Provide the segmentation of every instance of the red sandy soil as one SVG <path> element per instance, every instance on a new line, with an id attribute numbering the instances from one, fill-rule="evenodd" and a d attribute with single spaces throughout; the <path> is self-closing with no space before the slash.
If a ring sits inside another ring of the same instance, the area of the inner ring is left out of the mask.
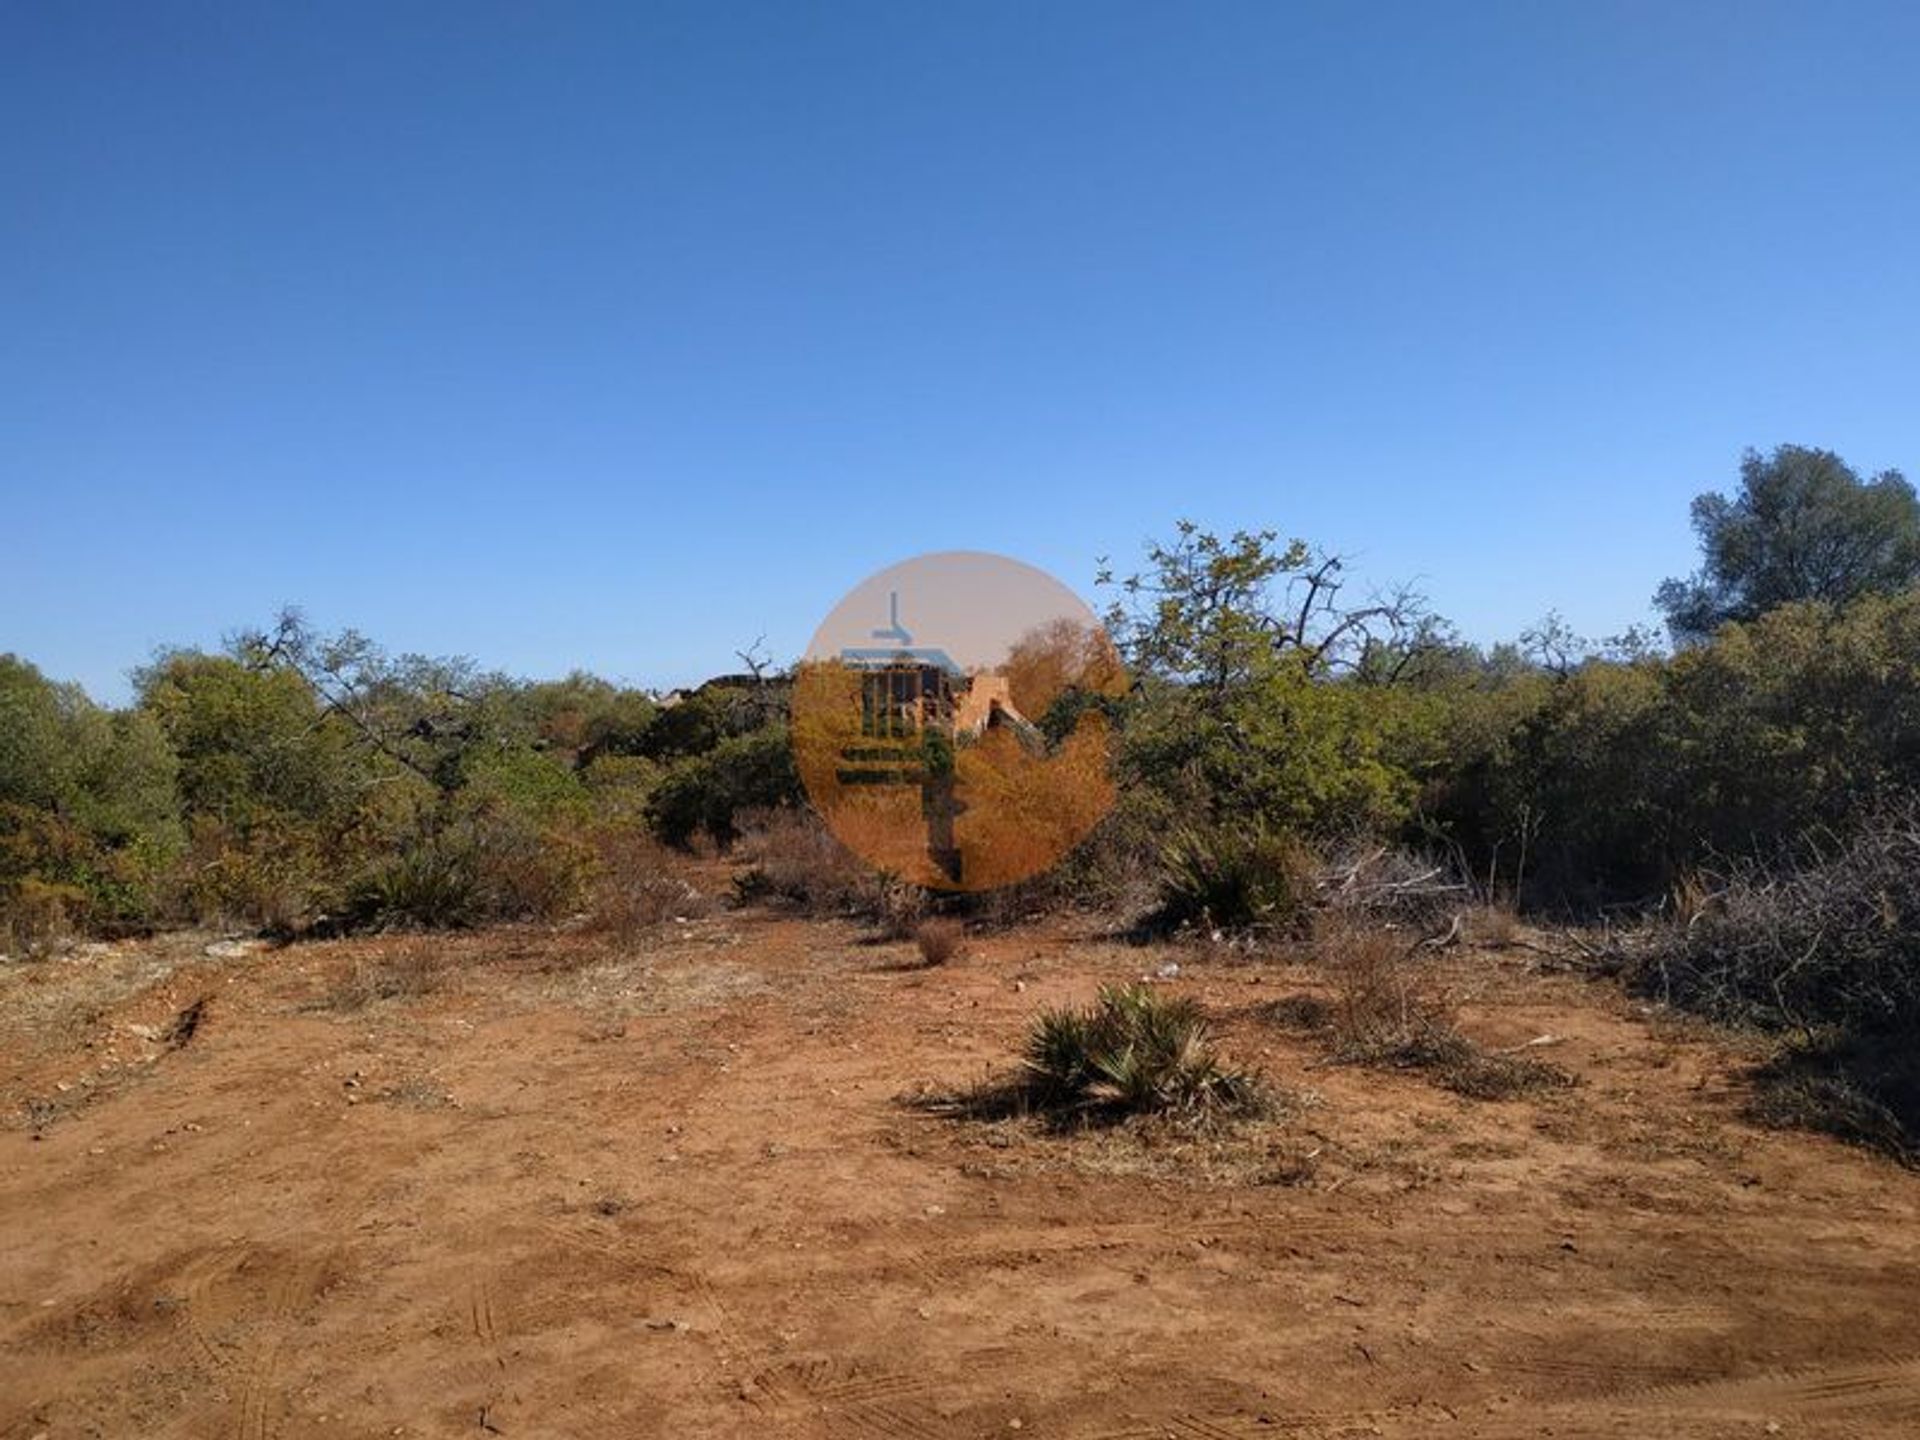
<path id="1" fill-rule="evenodd" d="M 1512 1101 L 1465 1100 L 1418 1074 L 1326 1066 L 1319 1043 L 1265 1018 L 1271 1000 L 1323 984 L 1297 963 L 1120 944 L 1082 921 L 985 936 L 945 969 L 913 970 L 911 946 L 869 943 L 855 926 L 728 910 L 622 945 L 536 930 L 330 943 L 209 957 L 205 937 L 164 937 L 0 969 L 0 1437 L 207 1437 L 1056 1436 L 1894 1436 L 1920 1434 L 1920 1177 L 1820 1138 L 1758 1130 L 1741 1119 L 1748 1062 L 1730 1042 L 1637 1005 L 1612 983 L 1539 972 L 1526 949 L 1458 949 L 1439 962 L 1477 1040 L 1553 1059 L 1579 1082 Z M 1225 1049 L 1288 1093 L 1279 1117 L 1202 1140 L 1140 1126 L 1062 1136 L 1029 1121 L 965 1122 L 906 1103 L 914 1093 L 975 1081 L 1010 1064 L 1032 1011 L 1158 970 L 1216 1016 Z M 164 1028 L 205 996 L 191 1037 Z M 383 973 L 417 993 L 368 996 Z"/>

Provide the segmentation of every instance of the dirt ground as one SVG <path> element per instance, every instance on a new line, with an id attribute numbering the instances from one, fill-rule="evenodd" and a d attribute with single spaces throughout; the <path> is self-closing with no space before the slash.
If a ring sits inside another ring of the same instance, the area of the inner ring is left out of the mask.
<path id="1" fill-rule="evenodd" d="M 1725 1040 L 1638 1006 L 1611 983 L 1541 972 L 1527 949 L 1454 951 L 1441 962 L 1477 1040 L 1551 1057 L 1579 1083 L 1508 1102 L 1462 1099 L 1419 1075 L 1324 1066 L 1318 1042 L 1272 1023 L 1271 1002 L 1322 983 L 1300 964 L 1121 944 L 1085 921 L 988 936 L 942 970 L 913 969 L 910 945 L 870 943 L 856 926 L 726 910 L 618 947 L 531 929 L 257 949 L 183 935 L 0 968 L 0 1438 L 209 1437 L 1054 1436 L 1902 1436 L 1920 1431 L 1920 1177 L 1821 1138 L 1756 1130 L 1741 1119 L 1745 1061 Z M 1288 1097 L 1278 1117 L 1208 1141 L 1138 1127 L 1060 1136 L 1027 1121 L 960 1122 L 911 1101 L 1008 1066 L 1032 1011 L 1172 962 L 1171 988 L 1209 1006 L 1231 1057 L 1261 1069 Z"/>

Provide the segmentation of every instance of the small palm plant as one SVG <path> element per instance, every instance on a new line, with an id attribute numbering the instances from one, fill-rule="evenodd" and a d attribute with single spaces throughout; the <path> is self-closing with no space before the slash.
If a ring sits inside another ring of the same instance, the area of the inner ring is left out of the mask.
<path id="1" fill-rule="evenodd" d="M 1103 988 L 1092 1007 L 1052 1009 L 1037 1016 L 1029 1033 L 1024 1060 L 1030 1095 L 1042 1108 L 1104 1110 L 1125 1113 L 1251 1111 L 1260 1105 L 1260 1089 L 1253 1075 L 1227 1068 L 1215 1054 L 1205 1015 L 1191 999 L 1163 995 L 1143 985 Z"/>

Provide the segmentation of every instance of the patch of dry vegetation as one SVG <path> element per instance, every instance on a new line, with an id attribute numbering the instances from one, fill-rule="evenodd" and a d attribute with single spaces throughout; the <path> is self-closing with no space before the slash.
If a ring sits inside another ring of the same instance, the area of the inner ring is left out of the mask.
<path id="1" fill-rule="evenodd" d="M 451 976 L 452 966 L 444 944 L 424 940 L 389 945 L 370 955 L 354 955 L 320 995 L 315 1008 L 348 1013 L 360 1011 L 380 1001 L 417 999 L 441 990 Z"/>
<path id="2" fill-rule="evenodd" d="M 815 916 L 849 916 L 875 921 L 885 939 L 910 939 L 931 908 L 926 890 L 893 876 L 878 873 L 842 845 L 812 811 L 796 809 L 766 812 L 742 820 L 743 830 L 734 852 L 744 864 L 735 881 L 737 898 L 746 901 L 767 900 L 804 914 Z"/>
<path id="3" fill-rule="evenodd" d="M 965 945 L 965 926 L 959 921 L 949 917 L 934 917 L 922 922 L 915 931 L 915 943 L 922 963 L 930 968 L 945 965 L 963 953 Z"/>
<path id="4" fill-rule="evenodd" d="M 1474 1099 L 1508 1099 L 1573 1083 L 1567 1072 L 1539 1058 L 1487 1051 L 1461 1032 L 1452 1002 L 1399 933 L 1336 920 L 1322 923 L 1315 938 L 1314 957 L 1335 988 L 1331 1002 L 1296 996 L 1280 1001 L 1269 1013 L 1282 1024 L 1323 1033 L 1334 1062 L 1424 1072 L 1445 1088 Z"/>
<path id="5" fill-rule="evenodd" d="M 1653 930 L 1633 976 L 1640 989 L 1713 1018 L 1785 1036 L 1775 1057 L 1755 1071 L 1754 1115 L 1764 1123 L 1819 1130 L 1913 1163 L 1920 1159 L 1920 1062 L 1914 1058 L 1914 1035 L 1920 1031 L 1920 808 L 1911 804 L 1884 811 L 1842 842 L 1808 843 L 1795 863 L 1745 863 L 1720 876 L 1695 875 L 1674 896 L 1675 921 Z"/>
<path id="6" fill-rule="evenodd" d="M 702 917 L 711 909 L 710 901 L 687 874 L 687 861 L 641 832 L 611 828 L 597 837 L 597 863 L 591 886 L 587 928 L 616 942 L 629 943 L 665 922 Z"/>

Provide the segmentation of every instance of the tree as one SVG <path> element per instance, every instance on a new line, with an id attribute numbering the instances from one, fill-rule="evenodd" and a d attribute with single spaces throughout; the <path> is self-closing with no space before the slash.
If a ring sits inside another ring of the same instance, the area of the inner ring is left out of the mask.
<path id="1" fill-rule="evenodd" d="M 1315 550 L 1297 538 L 1281 545 L 1276 531 L 1238 531 L 1224 538 L 1181 519 L 1172 543 L 1149 543 L 1146 570 L 1121 578 L 1103 563 L 1096 582 L 1120 592 L 1105 616 L 1107 630 L 1138 674 L 1157 675 L 1193 687 L 1212 702 L 1285 662 L 1313 680 L 1351 677 L 1376 680 L 1410 679 L 1424 657 L 1448 643 L 1447 629 L 1427 609 L 1423 597 L 1409 589 L 1371 596 L 1363 605 L 1344 603 L 1347 558 Z"/>
<path id="2" fill-rule="evenodd" d="M 301 677 L 285 668 L 255 669 L 232 657 L 183 650 L 164 653 L 135 675 L 139 711 L 155 721 L 178 758 L 180 791 L 189 815 L 210 817 L 244 832 L 255 824 L 281 819 L 309 822 L 332 821 L 350 808 L 368 777 L 351 752 L 351 733 L 323 715 Z"/>
<path id="3" fill-rule="evenodd" d="M 1676 643 L 1698 643 L 1727 621 L 1750 621 L 1787 602 L 1813 600 L 1838 605 L 1867 594 L 1892 594 L 1920 582 L 1920 499 L 1899 472 L 1889 470 L 1865 482 L 1833 452 L 1787 445 L 1766 456 L 1750 449 L 1742 459 L 1740 493 L 1733 499 L 1714 491 L 1693 501 L 1692 520 L 1703 550 L 1703 568 L 1691 578 L 1666 580 L 1654 597 Z"/>
<path id="4" fill-rule="evenodd" d="M 1390 757 L 1392 732 L 1428 661 L 1448 654 L 1450 632 L 1410 590 L 1376 595 L 1357 605 L 1345 603 L 1344 560 L 1264 531 L 1219 536 L 1183 520 L 1170 543 L 1148 545 L 1145 571 L 1122 579 L 1103 569 L 1100 580 L 1120 592 L 1106 619 L 1141 684 L 1127 707 L 1118 760 L 1124 794 L 1162 826 L 1195 818 L 1231 826 L 1268 825 L 1304 835 L 1385 826 L 1403 816 L 1412 801 L 1413 778 Z"/>

